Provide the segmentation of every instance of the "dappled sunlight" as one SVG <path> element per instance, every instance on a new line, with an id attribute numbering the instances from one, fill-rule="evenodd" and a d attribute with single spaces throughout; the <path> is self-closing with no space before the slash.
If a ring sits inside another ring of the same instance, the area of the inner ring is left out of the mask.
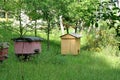
<path id="1" fill-rule="evenodd" d="M 112 56 L 105 56 L 106 60 L 112 68 L 117 69 L 119 69 L 120 71 L 120 57 Z"/>
<path id="2" fill-rule="evenodd" d="M 84 60 L 80 62 L 82 63 L 80 64 L 87 64 L 87 67 L 95 69 L 113 69 L 111 68 L 116 69 L 120 69 L 119 67 L 120 65 L 120 61 L 119 63 L 120 57 L 106 55 L 101 53 L 95 53 L 87 51 L 82 51 L 81 55 L 80 53 L 81 58 L 80 56 L 81 60 Z"/>

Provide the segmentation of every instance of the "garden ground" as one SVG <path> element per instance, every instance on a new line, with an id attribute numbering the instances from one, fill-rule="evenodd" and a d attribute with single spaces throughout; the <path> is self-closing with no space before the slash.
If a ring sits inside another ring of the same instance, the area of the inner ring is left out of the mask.
<path id="1" fill-rule="evenodd" d="M 0 29 L 0 34 L 3 35 L 3 41 L 7 41 L 10 43 L 9 52 L 9 58 L 6 60 L 1 64 L 0 65 L 0 80 L 119 80 L 120 78 L 120 57 L 112 56 L 113 55 L 104 54 L 101 52 L 97 52 L 85 50 L 82 45 L 81 45 L 81 49 L 80 54 L 76 56 L 68 55 L 64 56 L 60 54 L 60 39 L 59 35 L 54 37 L 55 36 L 51 34 L 50 48 L 49 51 L 46 49 L 46 41 L 45 39 L 42 43 L 42 51 L 40 54 L 32 56 L 29 61 L 19 61 L 17 57 L 15 56 L 14 52 L 14 48 L 13 43 L 10 39 L 18 35 L 15 35 L 17 34 L 11 32 L 11 31 Z M 39 35 L 45 38 L 45 34 L 44 36 L 43 33 L 40 33 Z M 81 44 L 82 44 L 84 43 L 84 39 L 82 38 Z"/>

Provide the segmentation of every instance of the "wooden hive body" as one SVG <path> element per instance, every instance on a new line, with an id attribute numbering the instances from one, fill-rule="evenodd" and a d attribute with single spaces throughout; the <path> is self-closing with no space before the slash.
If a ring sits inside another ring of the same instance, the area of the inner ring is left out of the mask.
<path id="1" fill-rule="evenodd" d="M 35 50 L 39 50 L 40 53 L 41 51 L 41 44 L 42 43 L 38 42 L 32 41 L 34 42 L 16 42 L 14 43 L 15 53 L 18 54 L 34 54 L 35 52 Z"/>
<path id="2" fill-rule="evenodd" d="M 78 55 L 80 51 L 80 36 L 77 35 L 77 36 L 70 34 L 64 34 L 66 35 L 62 35 L 61 38 L 61 54 L 69 54 Z"/>

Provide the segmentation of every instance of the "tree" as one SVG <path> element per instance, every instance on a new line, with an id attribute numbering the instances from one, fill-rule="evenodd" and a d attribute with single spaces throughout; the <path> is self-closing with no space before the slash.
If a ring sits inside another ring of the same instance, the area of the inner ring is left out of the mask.
<path id="1" fill-rule="evenodd" d="M 23 30 L 24 32 L 24 26 L 23 28 L 22 21 L 21 14 L 24 10 L 25 12 L 26 7 L 24 1 L 25 0 L 6 0 L 5 2 L 4 9 L 5 11 L 9 11 L 14 15 L 15 19 L 19 21 L 19 30 L 17 31 L 19 34 L 21 38 L 24 34 Z M 15 27 L 16 27 L 16 26 L 15 25 Z"/>
<path id="2" fill-rule="evenodd" d="M 40 13 L 41 10 L 39 9 L 41 9 L 39 5 L 41 5 L 39 1 L 40 0 L 31 0 L 29 1 L 27 0 L 25 1 L 27 8 L 26 12 L 27 11 L 26 13 L 30 18 L 32 21 L 36 21 L 34 23 L 34 27 L 35 31 L 34 29 L 35 35 L 36 37 L 37 35 L 37 20 L 38 20 L 42 18 L 42 15 Z"/>
<path id="3" fill-rule="evenodd" d="M 56 11 L 55 8 L 54 4 L 55 6 L 55 1 L 46 0 L 42 1 L 41 0 L 41 5 L 40 6 L 42 14 L 41 12 L 41 14 L 43 17 L 42 16 L 43 20 L 47 21 L 47 48 L 49 51 L 50 41 L 49 43 L 50 33 L 51 22 L 54 18 L 55 14 Z"/>
<path id="4" fill-rule="evenodd" d="M 102 15 L 101 18 L 102 20 L 106 21 L 109 27 L 109 29 L 114 28 L 116 32 L 116 36 L 120 36 L 120 26 L 119 28 L 120 24 L 120 16 L 119 18 L 120 14 L 120 8 L 119 8 L 112 2 L 108 2 L 104 1 L 106 2 L 102 2 L 101 6 L 102 4 L 102 13 L 98 13 Z"/>
<path id="5" fill-rule="evenodd" d="M 84 23 L 86 24 L 83 26 L 90 26 L 91 21 L 94 17 L 93 14 L 96 10 L 96 7 L 98 7 L 98 0 L 93 0 L 95 1 L 91 0 L 80 0 L 82 1 L 78 0 L 71 0 L 73 1 L 69 0 L 63 0 L 65 1 L 62 0 L 60 1 L 56 1 L 60 4 L 58 5 L 59 7 L 59 11 L 58 11 L 60 16 L 61 14 L 63 16 L 64 22 L 65 24 L 69 24 L 69 26 L 73 26 L 73 28 L 75 28 L 75 32 L 77 32 L 76 28 L 77 29 L 78 27 L 79 29 L 81 25 L 82 28 L 81 24 Z"/>
<path id="6" fill-rule="evenodd" d="M 32 0 L 29 2 L 28 0 L 28 6 L 30 3 L 30 6 L 29 7 L 33 9 L 29 10 L 31 9 L 27 10 L 29 11 L 29 15 L 32 19 L 36 21 L 38 19 L 42 18 L 44 22 L 45 20 L 47 23 L 47 48 L 49 51 L 49 45 L 50 47 L 49 42 L 50 34 L 51 22 L 54 18 L 55 14 L 55 9 L 54 4 L 55 6 L 55 1 L 45 0 L 44 1 L 40 0 Z"/>

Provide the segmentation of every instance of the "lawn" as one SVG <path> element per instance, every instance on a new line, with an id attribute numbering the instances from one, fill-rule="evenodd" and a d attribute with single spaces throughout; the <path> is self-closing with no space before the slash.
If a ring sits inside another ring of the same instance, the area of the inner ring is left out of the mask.
<path id="1" fill-rule="evenodd" d="M 19 61 L 14 52 L 13 43 L 10 39 L 18 35 L 10 31 L 6 30 L 0 29 L 0 34 L 3 35 L 3 41 L 7 41 L 10 43 L 9 52 L 9 58 L 2 63 L 0 65 L 0 80 L 119 80 L 120 78 L 120 57 L 113 56 L 111 55 L 105 54 L 98 52 L 88 51 L 83 48 L 82 48 L 83 46 L 81 45 L 81 49 L 80 54 L 76 56 L 68 55 L 65 56 L 61 55 L 60 50 L 60 35 L 54 36 L 56 35 L 51 34 L 50 48 L 49 51 L 46 49 L 46 41 L 45 39 L 42 43 L 42 51 L 40 54 L 32 56 L 29 61 Z M 46 36 L 41 33 L 39 33 L 39 35 L 46 39 Z M 82 38 L 81 44 L 83 44 L 84 43 L 84 39 Z"/>

